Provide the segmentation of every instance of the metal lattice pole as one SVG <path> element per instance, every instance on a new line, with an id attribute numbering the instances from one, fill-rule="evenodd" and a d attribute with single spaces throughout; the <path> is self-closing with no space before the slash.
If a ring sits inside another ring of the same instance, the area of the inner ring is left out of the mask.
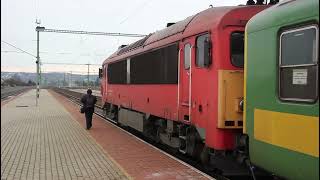
<path id="1" fill-rule="evenodd" d="M 87 75 L 88 81 L 87 88 L 89 88 L 89 68 L 90 64 L 88 62 L 88 71 Z"/>
<path id="2" fill-rule="evenodd" d="M 37 58 L 36 62 L 37 68 L 37 79 L 36 94 L 36 106 L 38 106 L 39 90 L 40 86 L 39 88 L 40 83 L 39 70 L 40 63 L 39 60 L 40 60 L 39 53 L 39 31 L 37 31 Z"/>
<path id="3" fill-rule="evenodd" d="M 37 35 L 37 55 L 36 59 L 37 58 L 36 62 L 37 66 L 37 80 L 36 95 L 36 106 L 38 106 L 38 101 L 40 94 L 39 95 L 40 91 L 40 64 L 39 49 L 40 48 L 39 45 L 39 31 L 43 30 L 44 29 L 46 28 L 38 26 L 36 27 Z"/>

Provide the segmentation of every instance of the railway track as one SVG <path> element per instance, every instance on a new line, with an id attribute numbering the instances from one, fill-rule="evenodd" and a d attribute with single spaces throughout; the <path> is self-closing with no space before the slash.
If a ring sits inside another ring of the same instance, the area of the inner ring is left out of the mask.
<path id="1" fill-rule="evenodd" d="M 192 169 L 197 169 L 200 173 L 210 177 L 215 178 L 221 180 L 250 180 L 253 178 L 249 176 L 240 175 L 224 176 L 220 175 L 220 171 L 217 169 L 213 169 L 209 167 L 205 167 L 200 163 L 199 162 L 192 159 L 171 149 L 164 145 L 156 143 L 153 141 L 145 137 L 140 133 L 132 129 L 127 127 L 119 126 L 117 122 L 109 118 L 105 117 L 103 109 L 101 105 L 101 97 L 97 97 L 98 102 L 97 103 L 94 113 L 102 118 L 107 121 L 112 123 L 113 125 L 130 134 L 138 139 L 159 150 L 163 152 L 177 160 L 190 167 L 190 166 L 194 168 Z M 66 97 L 71 101 L 76 104 L 80 106 L 82 105 L 80 101 L 81 98 L 83 94 L 78 92 L 71 91 L 67 89 L 53 88 L 54 91 Z M 264 177 L 266 176 L 262 176 L 256 179 L 261 180 L 270 179 L 270 176 Z"/>
<path id="2" fill-rule="evenodd" d="M 14 96 L 19 94 L 23 92 L 32 88 L 33 87 L 18 86 L 16 87 L 11 87 L 5 88 L 1 88 L 1 101 L 6 99 L 10 97 L 10 96 Z"/>

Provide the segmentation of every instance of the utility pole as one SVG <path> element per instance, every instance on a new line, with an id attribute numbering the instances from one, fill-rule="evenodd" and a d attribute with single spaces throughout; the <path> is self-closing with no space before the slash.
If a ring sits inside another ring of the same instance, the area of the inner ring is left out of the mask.
<path id="1" fill-rule="evenodd" d="M 37 35 L 37 55 L 36 59 L 37 58 L 36 62 L 37 66 L 37 82 L 36 97 L 36 106 L 38 106 L 38 102 L 40 90 L 40 64 L 39 49 L 39 31 L 43 30 L 44 29 L 46 28 L 38 26 L 36 27 Z"/>
<path id="2" fill-rule="evenodd" d="M 65 74 L 66 74 L 64 71 L 64 78 L 62 86 L 64 87 L 66 82 L 65 78 Z"/>
<path id="3" fill-rule="evenodd" d="M 89 63 L 87 64 L 88 66 L 87 79 L 88 79 L 87 88 L 89 88 L 89 68 L 90 64 Z"/>
<path id="4" fill-rule="evenodd" d="M 39 56 L 39 80 L 40 78 L 39 83 L 40 81 L 39 86 L 39 95 L 40 93 L 40 85 L 44 84 L 42 77 L 41 63 L 40 58 Z"/>
<path id="5" fill-rule="evenodd" d="M 40 85 L 39 80 L 40 80 L 39 75 L 39 58 L 40 60 L 39 53 L 39 31 L 37 31 L 37 58 L 36 62 L 37 66 L 37 84 L 36 88 L 37 86 L 36 93 L 36 106 L 38 106 L 39 90 L 39 83 Z"/>
<path id="6" fill-rule="evenodd" d="M 44 27 L 37 26 L 36 28 L 37 34 L 37 55 L 36 59 L 37 58 L 36 62 L 37 68 L 37 82 L 36 97 L 36 106 L 38 106 L 38 102 L 40 90 L 40 64 L 39 49 L 39 31 L 40 29 L 44 29 Z"/>
<path id="7" fill-rule="evenodd" d="M 72 87 L 72 71 L 70 71 L 70 82 L 69 87 Z"/>

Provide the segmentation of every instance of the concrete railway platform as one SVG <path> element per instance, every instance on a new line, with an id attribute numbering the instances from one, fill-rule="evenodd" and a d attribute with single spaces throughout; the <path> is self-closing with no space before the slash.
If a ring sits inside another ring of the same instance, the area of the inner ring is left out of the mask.
<path id="1" fill-rule="evenodd" d="M 39 102 L 39 106 L 35 106 L 35 91 L 31 90 L 1 106 L 1 179 L 167 179 L 210 179 L 212 178 L 148 145 L 99 117 L 94 115 L 93 122 L 93 126 L 89 131 L 84 128 L 85 124 L 84 115 L 79 113 L 79 107 L 61 95 L 49 90 L 41 90 Z"/>

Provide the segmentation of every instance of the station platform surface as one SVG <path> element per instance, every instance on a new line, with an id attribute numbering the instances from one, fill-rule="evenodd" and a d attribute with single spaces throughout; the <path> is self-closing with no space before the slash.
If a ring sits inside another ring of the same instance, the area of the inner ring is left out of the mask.
<path id="1" fill-rule="evenodd" d="M 50 90 L 41 90 L 39 102 L 38 106 L 35 106 L 35 91 L 32 90 L 14 99 L 1 107 L 1 179 L 167 179 L 187 179 L 212 179 L 212 178 L 185 164 L 167 155 L 125 132 L 111 123 L 107 122 L 98 116 L 93 116 L 93 127 L 89 130 L 85 130 L 85 124 L 84 115 L 79 113 L 79 107 L 68 100 L 64 97 Z"/>
<path id="2" fill-rule="evenodd" d="M 35 91 L 31 90 L 1 107 L 1 179 L 129 179 L 125 172 L 108 157 L 103 150 L 88 133 L 80 125 L 60 103 L 51 95 L 46 90 L 42 90 L 37 108 L 35 105 Z"/>

